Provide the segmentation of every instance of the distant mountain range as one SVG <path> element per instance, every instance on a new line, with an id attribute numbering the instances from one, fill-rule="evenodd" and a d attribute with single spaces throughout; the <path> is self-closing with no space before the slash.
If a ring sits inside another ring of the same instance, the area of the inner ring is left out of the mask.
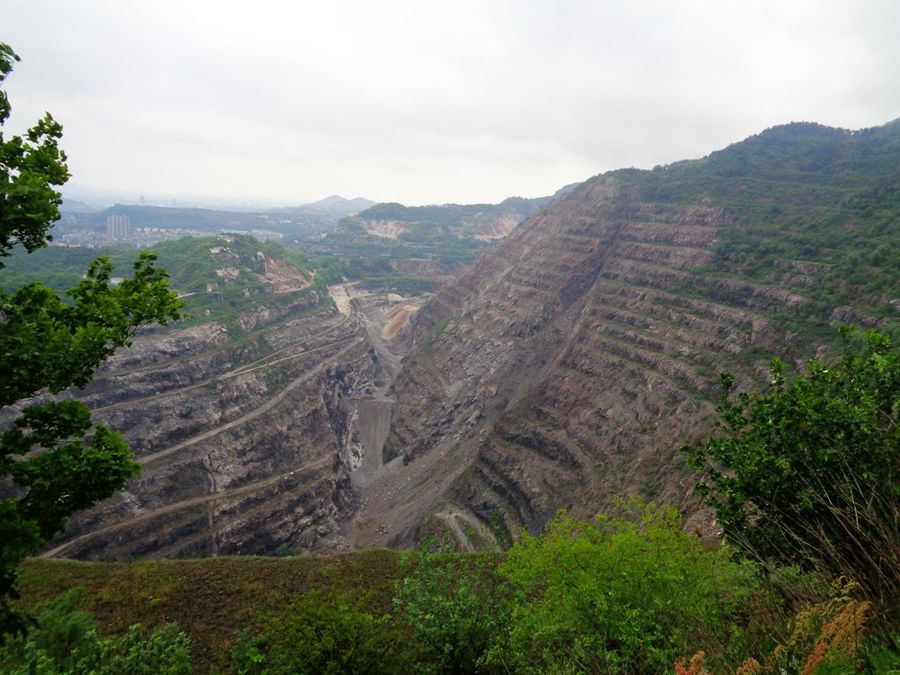
<path id="1" fill-rule="evenodd" d="M 126 215 L 134 228 L 149 227 L 206 231 L 268 229 L 290 236 L 304 237 L 336 230 L 345 234 L 367 234 L 395 239 L 405 233 L 407 239 L 469 238 L 486 241 L 504 237 L 519 223 L 539 208 L 575 186 L 562 187 L 554 196 L 531 199 L 511 197 L 498 204 L 482 204 L 464 205 L 452 204 L 410 207 L 397 203 L 377 203 L 361 197 L 348 199 L 335 195 L 307 204 L 256 211 L 223 210 L 189 207 L 119 204 L 99 210 L 82 201 L 66 199 L 61 209 L 65 217 L 63 227 L 76 226 L 103 229 L 109 215 Z"/>
<path id="2" fill-rule="evenodd" d="M 316 202 L 294 207 L 287 207 L 256 211 L 221 210 L 192 207 L 169 207 L 127 204 L 117 204 L 111 207 L 99 210 L 82 201 L 66 199 L 62 204 L 63 227 L 74 225 L 99 229 L 105 228 L 106 218 L 111 215 L 127 215 L 133 228 L 154 227 L 165 229 L 182 229 L 215 232 L 223 230 L 248 230 L 261 229 L 279 231 L 286 235 L 305 236 L 333 229 L 339 220 L 371 206 L 375 203 L 364 198 L 346 199 L 335 195 Z"/>
<path id="3" fill-rule="evenodd" d="M 376 204 L 374 201 L 364 198 L 359 197 L 351 199 L 347 199 L 336 195 L 332 195 L 316 202 L 303 205 L 304 208 L 309 208 L 336 213 L 342 213 L 345 215 L 352 215 L 368 208 Z"/>

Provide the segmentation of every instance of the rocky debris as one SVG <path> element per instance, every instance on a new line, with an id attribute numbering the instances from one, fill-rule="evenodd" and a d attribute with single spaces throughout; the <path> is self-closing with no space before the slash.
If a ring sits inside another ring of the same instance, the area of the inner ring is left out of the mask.
<path id="1" fill-rule="evenodd" d="M 263 254 L 263 271 L 260 276 L 272 289 L 273 293 L 280 294 L 302 290 L 310 286 L 310 281 L 293 266 L 283 259 L 270 257 Z"/>
<path id="2" fill-rule="evenodd" d="M 356 222 L 369 234 L 374 236 L 391 239 L 396 239 L 401 234 L 407 232 L 409 228 L 407 224 L 398 221 L 384 220 L 368 220 L 358 219 Z"/>

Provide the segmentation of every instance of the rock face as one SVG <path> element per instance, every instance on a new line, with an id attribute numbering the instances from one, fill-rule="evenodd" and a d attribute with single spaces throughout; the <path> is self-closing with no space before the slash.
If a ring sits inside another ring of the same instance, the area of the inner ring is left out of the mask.
<path id="1" fill-rule="evenodd" d="M 294 319 L 306 306 L 287 305 L 248 322 L 254 328 L 236 341 L 223 324 L 214 323 L 142 337 L 112 359 L 84 391 L 70 392 L 93 407 L 95 420 L 122 431 L 144 470 L 125 492 L 73 520 L 64 535 L 51 548 L 50 555 L 109 558 L 202 556 L 223 553 L 271 553 L 282 543 L 293 549 L 339 549 L 347 546 L 337 533 L 339 518 L 352 511 L 355 497 L 348 481 L 356 431 L 352 398 L 371 381 L 374 363 L 356 322 L 328 307 Z"/>
<path id="2" fill-rule="evenodd" d="M 408 546 L 435 535 L 463 549 L 494 536 L 502 541 L 522 526 L 536 532 L 560 507 L 590 517 L 619 497 L 633 495 L 696 510 L 692 490 L 695 479 L 680 464 L 679 447 L 711 431 L 719 372 L 735 373 L 739 387 L 763 388 L 770 356 L 781 353 L 802 366 L 802 360 L 821 352 L 842 320 L 880 328 L 900 326 L 897 166 L 900 159 L 900 121 L 855 133 L 805 123 L 776 127 L 702 159 L 647 171 L 626 170 L 594 177 L 523 222 L 500 245 L 443 288 L 412 322 L 413 347 L 392 387 L 396 403 L 383 460 L 403 464 L 361 494 L 356 544 Z"/>
<path id="3" fill-rule="evenodd" d="M 360 504 L 362 479 L 381 470 L 381 450 L 390 427 L 393 401 L 383 396 L 400 363 L 395 351 L 408 348 L 408 322 L 423 300 L 355 290 L 351 283 L 332 288 L 340 301 L 335 307 L 319 303 L 316 295 L 296 294 L 297 301 L 252 308 L 226 325 L 220 322 L 149 332 L 109 360 L 85 389 L 64 392 L 90 405 L 95 420 L 123 432 L 143 470 L 121 493 L 75 518 L 43 555 L 97 559 L 129 559 L 137 557 L 193 557 L 226 554 L 273 554 L 280 550 L 336 552 L 353 546 L 351 521 Z M 280 276 L 269 284 L 278 292 Z"/>
<path id="4" fill-rule="evenodd" d="M 769 310 L 801 306 L 804 298 L 782 288 L 705 276 L 696 270 L 711 260 L 721 227 L 731 222 L 723 209 L 701 204 L 682 208 L 641 202 L 634 189 L 612 178 L 599 177 L 530 219 L 500 246 L 440 292 L 413 323 L 419 350 L 406 360 L 394 387 L 397 409 L 384 453 L 386 462 L 401 456 L 407 465 L 399 475 L 417 476 L 421 492 L 403 495 L 407 501 L 419 500 L 417 517 L 398 517 L 391 504 L 371 504 L 363 510 L 383 536 L 365 540 L 371 544 L 412 545 L 429 517 L 454 504 L 461 514 L 503 534 L 523 526 L 535 531 L 563 506 L 583 515 L 592 514 L 616 497 L 630 494 L 684 505 L 692 484 L 679 469 L 677 447 L 708 428 L 714 373 L 726 369 L 754 377 L 748 360 L 739 356 L 752 347 L 770 347 L 775 333 L 766 317 Z M 695 293 L 672 292 L 689 286 Z"/>

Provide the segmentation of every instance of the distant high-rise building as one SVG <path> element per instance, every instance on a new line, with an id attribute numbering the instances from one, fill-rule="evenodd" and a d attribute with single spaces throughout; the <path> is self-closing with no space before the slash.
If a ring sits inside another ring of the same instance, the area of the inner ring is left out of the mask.
<path id="1" fill-rule="evenodd" d="M 131 231 L 130 218 L 126 215 L 111 215 L 107 217 L 107 236 L 118 238 L 130 237 Z"/>

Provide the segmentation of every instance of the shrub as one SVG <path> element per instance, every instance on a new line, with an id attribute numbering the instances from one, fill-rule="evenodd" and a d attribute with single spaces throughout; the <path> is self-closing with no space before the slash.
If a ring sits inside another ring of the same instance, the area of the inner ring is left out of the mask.
<path id="1" fill-rule="evenodd" d="M 828 596 L 797 611 L 787 624 L 783 640 L 761 660 L 751 657 L 743 661 L 736 671 L 736 675 L 754 675 L 792 673 L 806 675 L 857 672 L 862 664 L 859 658 L 864 651 L 863 628 L 872 603 L 852 598 L 857 586 L 840 578 L 834 583 Z M 705 666 L 705 653 L 699 650 L 690 660 L 682 659 L 674 665 L 676 675 L 710 675 Z M 881 649 L 881 657 L 888 655 L 887 650 Z M 875 667 L 872 672 L 884 672 Z"/>
<path id="2" fill-rule="evenodd" d="M 896 619 L 900 594 L 900 403 L 900 351 L 885 334 L 870 331 L 864 345 L 855 344 L 848 329 L 843 331 L 845 346 L 842 358 L 833 364 L 810 360 L 806 375 L 787 380 L 781 360 L 772 360 L 772 385 L 767 395 L 743 393 L 732 398 L 733 377 L 723 376 L 724 394 L 718 409 L 723 433 L 701 444 L 684 448 L 692 465 L 708 476 L 698 487 L 715 509 L 727 537 L 755 559 L 787 564 L 816 565 L 831 577 L 846 576 L 859 582 L 868 598 L 878 601 L 881 611 Z"/>
<path id="3" fill-rule="evenodd" d="M 234 654 L 244 661 L 235 665 L 244 668 L 243 672 L 255 672 L 324 675 L 344 673 L 406 673 L 404 651 L 401 646 L 401 637 L 388 616 L 377 617 L 369 613 L 357 602 L 334 592 L 311 591 L 297 596 L 286 609 L 271 615 L 265 620 L 257 641 L 248 635 L 241 636 L 242 654 Z"/>
<path id="4" fill-rule="evenodd" d="M 76 609 L 83 603 L 85 591 L 79 587 L 62 594 L 50 602 L 38 615 L 35 627 L 25 636 L 17 636 L 9 640 L 0 650 L 0 672 L 16 675 L 36 675 L 73 674 L 114 675 L 125 673 L 132 675 L 186 675 L 193 672 L 190 660 L 190 638 L 175 624 L 168 624 L 154 631 L 148 638 L 143 638 L 140 624 L 132 625 L 126 634 L 121 636 L 102 636 L 98 634 L 93 616 L 88 612 Z"/>
<path id="5" fill-rule="evenodd" d="M 635 506 L 637 521 L 599 517 L 593 522 L 580 522 L 559 513 L 540 538 L 523 533 L 501 570 L 516 593 L 508 626 L 488 654 L 487 662 L 520 673 L 564 672 L 651 673 L 668 672 L 677 655 L 684 653 L 686 645 L 707 644 L 723 652 L 737 632 L 736 619 L 756 586 L 753 566 L 730 561 L 728 550 L 706 551 L 697 537 L 683 532 L 675 510 L 648 506 Z"/>
<path id="6" fill-rule="evenodd" d="M 497 576 L 493 558 L 483 555 L 478 557 L 452 554 L 435 554 L 425 550 L 412 574 L 398 582 L 393 605 L 412 631 L 415 648 L 421 661 L 418 672 L 429 673 L 472 673 L 489 670 L 482 662 L 485 653 L 494 637 L 505 624 L 507 611 L 506 595 Z"/>

